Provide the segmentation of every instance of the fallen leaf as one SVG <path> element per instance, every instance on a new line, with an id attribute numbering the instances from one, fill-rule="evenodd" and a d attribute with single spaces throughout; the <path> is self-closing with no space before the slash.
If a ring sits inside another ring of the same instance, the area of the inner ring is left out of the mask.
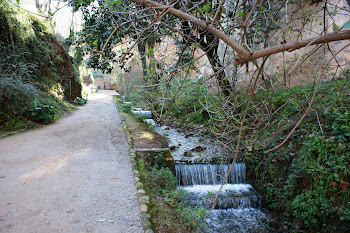
<path id="1" fill-rule="evenodd" d="M 110 179 L 119 179 L 119 177 L 113 177 Z"/>
<path id="2" fill-rule="evenodd" d="M 340 180 L 340 185 L 341 191 L 345 191 L 349 185 L 350 184 L 342 180 Z"/>
<path id="3" fill-rule="evenodd" d="M 335 187 L 337 186 L 337 182 L 336 184 L 333 180 L 330 184 L 330 186 Z"/>

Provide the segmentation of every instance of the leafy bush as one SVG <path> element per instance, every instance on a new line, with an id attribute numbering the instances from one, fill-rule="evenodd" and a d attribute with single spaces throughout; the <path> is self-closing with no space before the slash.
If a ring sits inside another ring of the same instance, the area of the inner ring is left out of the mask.
<path id="1" fill-rule="evenodd" d="M 32 121 L 43 122 L 47 123 L 53 121 L 56 112 L 54 107 L 50 105 L 46 105 L 35 102 L 33 108 L 28 110 L 27 109 L 27 114 L 30 118 Z"/>
<path id="2" fill-rule="evenodd" d="M 87 100 L 83 98 L 77 97 L 76 97 L 74 101 L 74 103 L 81 105 L 83 105 L 87 103 Z"/>
<path id="3" fill-rule="evenodd" d="M 171 170 L 167 168 L 155 166 L 150 169 L 150 171 L 146 169 L 146 162 L 138 156 L 136 158 L 137 164 L 137 168 L 140 173 L 141 180 L 144 184 L 144 187 L 147 193 L 150 197 L 151 207 L 150 212 L 154 228 L 158 232 L 197 232 L 201 229 L 206 228 L 203 220 L 206 215 L 206 212 L 204 208 L 196 208 L 182 202 L 180 201 L 187 198 L 187 192 L 183 189 L 176 189 L 176 179 Z"/>
<path id="4" fill-rule="evenodd" d="M 344 222 L 347 222 L 347 224 L 350 228 L 350 202 L 347 203 L 343 206 L 340 208 L 340 213 L 341 215 L 340 220 Z"/>
<path id="5" fill-rule="evenodd" d="M 52 36 L 48 22 L 27 13 L 16 6 L 5 1 L 0 1 L 0 22 L 2 30 L 0 32 L 0 103 L 0 111 L 4 112 L 9 118 L 2 128 L 6 130 L 18 129 L 22 127 L 27 129 L 27 125 L 34 125 L 34 122 L 24 122 L 30 120 L 41 122 L 49 122 L 53 120 L 56 112 L 60 113 L 70 108 L 69 103 L 62 100 L 65 97 L 72 100 L 76 96 L 80 96 L 81 83 L 76 80 L 75 73 L 68 67 L 71 62 L 66 55 L 66 52 L 54 36 Z M 56 94 L 57 99 L 48 93 Z"/>
<path id="6" fill-rule="evenodd" d="M 292 202 L 293 213 L 294 217 L 302 222 L 306 227 L 317 229 L 325 226 L 327 220 L 330 214 L 330 210 L 332 209 L 333 205 L 333 201 L 325 197 L 325 193 L 314 190 L 301 194 Z"/>
<path id="7" fill-rule="evenodd" d="M 35 126 L 35 123 L 22 119 L 16 117 L 11 114 L 9 114 L 8 116 L 7 114 L 5 121 L 3 125 L 1 125 L 1 128 L 7 131 L 14 131 L 22 129 L 31 128 Z"/>
<path id="8" fill-rule="evenodd" d="M 24 108 L 28 107 L 32 104 L 34 99 L 38 93 L 36 88 L 31 84 L 24 82 L 21 78 L 7 77 L 3 77 L 0 74 L 0 94 L 1 110 L 6 111 L 10 111 L 16 114 L 18 114 L 22 112 Z"/>
<path id="9" fill-rule="evenodd" d="M 186 200 L 188 196 L 188 193 L 182 188 L 177 188 L 177 189 L 169 191 L 165 190 L 162 191 L 165 197 L 165 201 L 169 204 L 173 206 L 177 205 L 179 201 L 184 200 Z"/>
<path id="10" fill-rule="evenodd" d="M 119 108 L 122 112 L 129 113 L 132 111 L 132 106 L 129 104 L 121 104 L 119 107 Z"/>
<path id="11" fill-rule="evenodd" d="M 165 167 L 158 169 L 158 166 L 154 166 L 152 169 L 151 173 L 153 177 L 154 185 L 160 190 L 165 190 L 170 191 L 175 189 L 176 187 L 176 179 L 173 174 L 171 170 L 169 168 Z"/>

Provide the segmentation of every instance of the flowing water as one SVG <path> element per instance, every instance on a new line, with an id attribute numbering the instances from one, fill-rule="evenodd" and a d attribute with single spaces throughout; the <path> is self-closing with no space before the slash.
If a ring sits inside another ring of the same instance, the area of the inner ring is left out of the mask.
<path id="1" fill-rule="evenodd" d="M 208 137 L 200 136 L 196 133 L 190 132 L 185 132 L 172 128 L 162 125 L 164 126 L 155 126 L 154 130 L 168 139 L 169 145 L 171 149 L 171 153 L 175 161 L 179 163 L 209 163 L 223 157 L 228 158 L 230 157 L 230 154 L 223 148 L 222 144 L 217 141 L 213 140 Z"/>
<path id="2" fill-rule="evenodd" d="M 211 214 L 209 214 L 206 220 L 211 232 L 270 232 L 273 230 L 269 228 L 269 221 L 265 214 L 261 211 L 261 197 L 250 184 L 246 184 L 246 171 L 244 163 L 237 163 L 234 166 L 228 178 L 227 182 L 223 187 L 218 198 L 217 204 Z M 197 206 L 203 206 L 209 210 L 212 206 L 209 200 L 215 198 L 221 186 L 222 181 L 230 166 L 229 164 L 200 164 L 190 165 L 178 164 L 176 167 L 176 172 L 177 186 L 185 189 L 189 194 L 188 201 Z"/>
<path id="3" fill-rule="evenodd" d="M 140 109 L 134 108 L 133 112 L 139 115 L 143 115 L 148 118 L 146 122 L 151 125 L 155 126 L 154 130 L 168 139 L 170 149 L 175 162 L 177 163 L 175 167 L 176 173 L 177 186 L 185 189 L 188 193 L 188 199 L 183 201 L 192 203 L 193 205 L 205 207 L 209 211 L 212 206 L 210 201 L 215 199 L 221 187 L 222 182 L 229 170 L 231 164 L 209 164 L 222 156 L 230 157 L 220 144 L 208 138 L 203 137 L 190 133 L 181 132 L 175 129 L 165 126 L 157 126 L 152 119 L 151 112 Z M 269 220 L 261 209 L 261 197 L 250 184 L 246 184 L 246 168 L 244 163 L 236 163 L 233 167 L 225 184 L 222 188 L 218 197 L 217 203 L 214 209 L 206 218 L 206 222 L 211 232 L 216 233 L 234 233 L 273 232 L 273 229 L 269 227 Z"/>
<path id="4" fill-rule="evenodd" d="M 176 172 L 177 186 L 186 190 L 189 194 L 186 202 L 190 202 L 196 206 L 202 206 L 209 210 L 212 206 L 210 200 L 215 198 L 221 186 L 223 178 L 228 172 L 231 164 L 212 164 L 213 158 L 219 158 L 223 155 L 227 156 L 227 152 L 223 149 L 221 145 L 211 139 L 199 136 L 195 134 L 183 132 L 166 126 L 155 126 L 155 131 L 164 136 L 168 139 L 172 155 L 177 163 L 175 167 Z M 261 197 L 250 184 L 246 184 L 246 168 L 244 163 L 236 163 L 233 168 L 228 178 L 226 183 L 221 190 L 215 209 L 209 214 L 205 220 L 209 227 L 211 232 L 225 233 L 234 232 L 240 233 L 265 232 L 275 232 L 269 225 L 269 219 L 262 210 L 261 201 Z"/>

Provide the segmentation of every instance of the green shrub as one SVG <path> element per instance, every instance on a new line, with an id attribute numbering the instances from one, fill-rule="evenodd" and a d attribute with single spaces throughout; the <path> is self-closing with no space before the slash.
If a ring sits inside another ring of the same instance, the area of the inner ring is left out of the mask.
<path id="1" fill-rule="evenodd" d="M 170 191 L 175 189 L 176 187 L 176 179 L 170 169 L 166 167 L 161 167 L 159 170 L 157 165 L 152 168 L 151 174 L 153 175 L 154 186 L 155 184 L 159 190 L 163 190 Z"/>
<path id="2" fill-rule="evenodd" d="M 130 113 L 132 111 L 132 107 L 131 104 L 121 104 L 119 107 L 120 110 L 125 113 Z"/>
<path id="3" fill-rule="evenodd" d="M 42 104 L 35 102 L 33 108 L 28 110 L 27 111 L 27 115 L 29 116 L 32 121 L 43 122 L 47 123 L 53 121 L 56 112 L 54 106 Z"/>
<path id="4" fill-rule="evenodd" d="M 294 217 L 302 222 L 306 227 L 311 228 L 318 229 L 322 227 L 325 227 L 326 221 L 329 218 L 330 212 L 333 206 L 333 200 L 328 199 L 325 197 L 325 193 L 315 190 L 311 190 L 300 195 L 296 197 L 292 203 L 293 213 Z"/>
<path id="5" fill-rule="evenodd" d="M 0 93 L 1 110 L 6 111 L 10 111 L 16 114 L 18 114 L 22 112 L 24 108 L 29 107 L 32 103 L 34 99 L 37 94 L 37 89 L 31 84 L 25 82 L 19 78 L 9 77 L 1 77 L 3 75 L 0 75 Z"/>
<path id="6" fill-rule="evenodd" d="M 343 206 L 340 208 L 340 220 L 344 222 L 346 222 L 346 223 L 350 228 L 350 202 L 347 203 Z"/>
<path id="7" fill-rule="evenodd" d="M 29 120 L 40 122 L 50 122 L 61 113 L 67 109 L 69 103 L 61 100 L 64 98 L 72 99 L 76 96 L 80 96 L 80 83 L 74 79 L 74 73 L 67 65 L 70 61 L 63 55 L 65 52 L 56 38 L 52 34 L 48 22 L 27 13 L 16 6 L 5 1 L 0 1 L 0 22 L 1 26 L 0 37 L 0 111 L 6 113 L 9 117 L 8 121 L 3 129 L 8 130 L 16 129 L 21 127 L 26 128 L 28 124 L 33 125 Z M 54 98 L 48 93 L 54 93 L 61 98 Z M 69 93 L 69 97 L 63 95 Z"/>
<path id="8" fill-rule="evenodd" d="M 188 193 L 182 188 L 177 188 L 177 189 L 169 191 L 165 190 L 162 190 L 163 194 L 165 197 L 165 201 L 172 206 L 176 206 L 181 200 L 186 200 L 188 196 Z"/>
<path id="9" fill-rule="evenodd" d="M 87 103 L 87 100 L 83 98 L 77 97 L 76 97 L 74 101 L 74 103 L 81 105 L 83 105 Z"/>
<path id="10" fill-rule="evenodd" d="M 184 229 L 197 229 L 196 233 L 197 232 L 206 232 L 205 229 L 207 228 L 205 223 L 204 220 L 207 214 L 206 210 L 204 207 L 200 207 L 200 208 L 189 205 L 182 202 L 176 207 L 175 211 L 178 215 L 181 220 L 181 224 Z"/>
<path id="11" fill-rule="evenodd" d="M 7 118 L 5 121 L 3 125 L 1 125 L 1 128 L 7 131 L 14 131 L 22 129 L 31 128 L 35 126 L 35 123 L 22 119 L 16 117 L 11 114 L 10 114 L 5 117 Z"/>

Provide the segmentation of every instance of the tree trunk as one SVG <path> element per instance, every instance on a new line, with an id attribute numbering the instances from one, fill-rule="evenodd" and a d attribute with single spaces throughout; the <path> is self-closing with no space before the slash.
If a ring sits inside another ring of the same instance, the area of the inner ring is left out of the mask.
<path id="1" fill-rule="evenodd" d="M 138 51 L 139 51 L 142 63 L 143 77 L 145 79 L 146 79 L 147 73 L 147 65 L 145 53 L 146 49 L 145 42 L 141 42 L 137 44 L 138 46 Z"/>
<path id="2" fill-rule="evenodd" d="M 220 89 L 221 87 L 222 92 L 225 96 L 229 96 L 235 83 L 231 84 L 228 79 L 224 68 L 219 58 L 218 53 L 219 40 L 213 35 L 212 34 L 208 34 L 204 37 L 206 37 L 206 43 L 202 38 L 200 42 L 202 50 L 205 52 L 208 59 L 211 65 L 213 71 L 218 82 Z"/>

